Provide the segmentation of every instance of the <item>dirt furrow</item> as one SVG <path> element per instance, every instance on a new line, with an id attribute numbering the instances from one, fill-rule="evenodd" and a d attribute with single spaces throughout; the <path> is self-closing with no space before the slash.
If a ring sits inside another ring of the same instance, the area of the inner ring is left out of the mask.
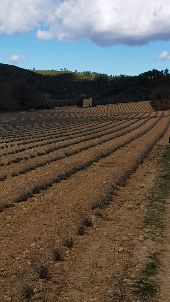
<path id="1" fill-rule="evenodd" d="M 65 139 L 55 143 L 55 142 L 42 144 L 41 146 L 32 148 L 33 149 L 26 150 L 18 154 L 18 153 L 11 155 L 6 156 L 4 157 L 4 161 L 1 161 L 1 167 L 9 165 L 14 163 L 18 163 L 24 160 L 30 159 L 54 152 L 55 151 L 64 148 L 68 147 L 70 145 L 76 144 L 79 142 L 88 140 L 88 134 L 87 137 L 84 133 L 84 136 L 78 135 L 77 138 L 73 138 L 72 140 L 68 139 Z M 130 125 L 131 124 L 135 123 L 135 121 L 129 122 L 124 121 L 126 122 L 120 124 L 116 124 L 119 125 L 112 128 L 107 130 L 106 129 L 106 133 L 117 131 L 122 128 L 121 124 L 126 127 L 126 123 Z M 104 135 L 104 131 L 99 131 L 99 135 L 97 130 L 96 133 L 91 135 L 89 133 L 89 137 L 100 137 L 100 132 L 102 136 L 103 133 Z"/>
<path id="2" fill-rule="evenodd" d="M 8 178 L 4 181 L 0 183 L 0 191 L 1 205 L 2 203 L 1 209 L 5 208 L 4 205 L 21 202 L 26 200 L 34 195 L 39 193 L 56 183 L 66 179 L 75 173 L 86 168 L 96 162 L 101 158 L 109 155 L 130 142 L 135 139 L 136 139 L 144 134 L 154 127 L 159 121 L 159 119 L 150 120 L 143 124 L 136 125 L 134 130 L 129 133 L 117 138 L 113 141 L 111 140 L 102 144 L 103 145 L 98 145 L 84 151 L 60 160 L 55 163 L 51 163 L 44 167 L 38 168 L 24 175 L 20 175 L 12 178 Z"/>
<path id="3" fill-rule="evenodd" d="M 14 139 L 7 145 L 7 143 L 6 141 L 5 144 L 8 148 L 13 146 L 12 145 L 11 143 L 14 142 L 14 146 L 16 146 L 22 144 L 29 144 L 29 139 L 30 141 L 30 142 L 34 142 L 34 140 L 38 142 L 39 141 L 42 139 L 44 139 L 44 140 L 49 137 L 55 135 L 59 134 L 58 135 L 62 136 L 62 134 L 67 135 L 67 133 L 68 132 L 70 132 L 68 135 L 70 135 L 81 131 L 81 129 L 85 131 L 89 129 L 91 129 L 106 125 L 111 123 L 111 121 L 107 122 L 99 123 L 92 123 L 86 124 L 88 123 L 83 124 L 79 124 L 79 126 L 61 127 L 56 127 L 55 125 L 53 129 L 52 129 L 47 127 L 44 133 L 41 133 L 39 128 L 38 128 L 34 134 L 32 130 L 32 136 L 28 136 L 20 138 L 18 136 L 18 142 L 17 140 L 17 136 L 15 140 Z"/>
<path id="4" fill-rule="evenodd" d="M 37 155 L 32 154 L 31 158 L 26 159 L 26 156 L 24 156 L 23 160 L 17 160 L 17 157 L 9 166 L 10 161 L 8 161 L 8 165 L 1 166 L 1 181 L 4 175 L 9 175 L 16 176 L 20 174 L 24 174 L 39 167 L 42 167 L 48 164 L 72 155 L 82 151 L 98 145 L 102 143 L 123 135 L 136 128 L 136 125 L 142 125 L 148 120 L 146 119 L 141 121 L 124 122 L 123 125 L 116 126 L 105 131 L 97 132 L 93 135 L 88 135 L 76 140 L 71 140 L 65 143 L 61 144 L 52 145 L 49 150 L 48 148 L 45 153 L 39 151 Z"/>
<path id="5" fill-rule="evenodd" d="M 10 150 L 9 152 L 8 148 L 5 154 L 5 152 L 1 154 L 1 158 L 3 161 L 3 156 L 6 158 L 10 157 L 9 156 L 14 154 L 15 155 L 19 153 L 19 155 L 22 155 L 23 152 L 24 154 L 31 149 L 32 151 L 37 150 L 38 150 L 38 148 L 49 146 L 55 143 L 58 143 L 69 140 L 74 139 L 85 136 L 89 134 L 91 134 L 102 131 L 107 130 L 115 126 L 123 124 L 123 122 L 112 122 L 114 123 L 110 124 L 99 127 L 94 126 L 94 128 L 86 129 L 86 126 L 81 132 L 81 129 L 72 133 L 73 132 L 64 133 L 63 135 L 59 133 L 51 137 L 47 138 L 41 140 L 37 143 L 31 142 L 27 145 L 22 145 L 16 148 Z"/>
<path id="6" fill-rule="evenodd" d="M 7 145 L 7 144 L 1 146 L 1 156 L 6 155 L 17 153 L 43 145 L 48 144 L 55 142 L 59 142 L 65 139 L 69 139 L 78 137 L 79 136 L 84 133 L 92 133 L 96 131 L 98 129 L 106 129 L 110 127 L 115 124 L 121 124 L 122 120 L 116 119 L 116 120 L 98 124 L 88 125 L 81 126 L 81 124 L 76 128 L 77 127 L 62 129 L 57 131 L 57 129 L 52 133 L 49 132 L 46 136 L 38 134 L 38 138 L 33 138 L 29 141 L 28 137 L 26 141 L 23 140 L 18 143 L 12 144 Z M 143 118 L 143 115 L 139 115 L 141 116 L 136 116 L 137 119 Z M 129 117 L 128 120 L 133 120 L 132 117 Z M 10 151 L 8 150 L 10 147 Z M 134 118 L 135 120 L 135 115 Z"/>
<path id="7" fill-rule="evenodd" d="M 30 124 L 30 129 L 27 129 L 27 133 L 25 137 L 25 139 L 29 139 L 29 137 L 33 137 L 39 133 L 40 137 L 44 132 L 48 131 L 48 132 L 57 130 L 62 131 L 69 130 L 73 129 L 73 130 L 79 127 L 85 127 L 89 128 L 91 126 L 102 123 L 108 123 L 108 121 L 116 121 L 120 120 L 125 119 L 135 118 L 135 116 L 141 118 L 139 117 L 145 114 L 139 113 L 128 113 L 127 115 L 123 117 L 118 116 L 114 118 L 107 119 L 103 119 L 101 118 L 97 121 L 90 121 L 92 122 L 85 120 L 85 121 L 80 120 L 79 122 L 75 124 L 70 122 L 69 124 L 59 124 L 58 116 L 56 116 L 56 119 L 54 123 L 49 123 L 49 121 L 48 120 L 48 124 L 42 125 L 41 121 L 38 122 L 36 127 L 35 128 L 35 124 Z M 2 129 L 1 138 L 1 143 L 9 143 L 18 140 L 23 140 L 24 138 L 24 123 L 22 126 L 22 132 L 20 124 L 19 126 L 13 125 L 13 127 L 16 127 L 12 129 L 10 127 L 9 132 L 11 135 L 11 130 L 13 134 L 8 138 L 7 139 L 7 135 L 6 131 L 3 140 L 3 133 L 5 129 Z M 17 126 L 18 130 L 16 130 Z"/>

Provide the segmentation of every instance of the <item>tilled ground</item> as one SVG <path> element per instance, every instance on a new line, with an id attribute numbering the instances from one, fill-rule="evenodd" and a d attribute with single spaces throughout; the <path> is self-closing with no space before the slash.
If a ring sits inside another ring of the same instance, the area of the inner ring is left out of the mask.
<path id="1" fill-rule="evenodd" d="M 29 297 L 33 301 L 51 302 L 64 301 L 99 301 L 103 302 L 116 301 L 131 301 L 132 294 L 130 290 L 130 285 L 140 262 L 140 257 L 145 257 L 147 244 L 141 230 L 142 223 L 145 212 L 145 197 L 154 184 L 158 169 L 156 157 L 156 147 L 147 160 L 142 163 L 146 156 L 169 129 L 169 112 L 146 112 L 147 105 L 143 104 L 140 108 L 141 112 L 138 116 L 139 120 L 135 120 L 136 116 L 124 105 L 126 113 L 133 116 L 133 123 L 129 122 L 126 117 L 120 129 L 110 123 L 110 128 L 105 122 L 99 132 L 96 128 L 97 138 L 90 138 L 75 145 L 70 144 L 67 156 L 56 161 L 46 162 L 46 156 L 41 156 L 41 161 L 37 156 L 37 162 L 46 164 L 35 168 L 31 158 L 27 164 L 33 167 L 32 171 L 11 177 L 11 173 L 21 170 L 21 163 L 17 162 L 2 170 L 8 177 L 0 182 L 1 213 L 0 226 L 1 253 L 0 262 L 0 293 L 3 301 L 27 301 Z M 102 117 L 113 116 L 115 110 L 101 107 L 91 110 L 92 118 Z M 74 119 L 84 112 L 80 108 L 79 112 L 75 107 L 73 115 Z M 68 111 L 71 118 L 72 114 L 69 110 L 65 112 L 61 112 L 67 121 Z M 133 172 L 130 181 L 126 184 L 127 179 Z M 57 121 L 57 110 L 53 114 Z M 61 155 L 57 150 L 55 156 Z M 9 203 L 13 208 L 6 207 Z M 61 148 L 60 153 L 65 152 Z M 39 187 L 35 191 L 35 185 Z M 50 126 L 52 122 L 46 125 Z"/>

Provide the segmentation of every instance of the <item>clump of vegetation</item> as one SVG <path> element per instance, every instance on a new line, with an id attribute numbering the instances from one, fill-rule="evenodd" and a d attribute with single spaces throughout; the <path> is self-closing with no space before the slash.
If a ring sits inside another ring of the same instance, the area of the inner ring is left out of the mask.
<path id="1" fill-rule="evenodd" d="M 0 181 L 2 181 L 6 180 L 7 176 L 6 175 L 2 175 L 1 177 L 0 175 Z"/>
<path id="2" fill-rule="evenodd" d="M 92 227 L 93 225 L 92 220 L 90 218 L 86 217 L 82 219 L 82 225 L 83 225 L 88 228 Z"/>
<path id="3" fill-rule="evenodd" d="M 148 302 L 157 292 L 159 288 L 159 287 L 155 279 L 156 278 L 154 278 L 158 271 L 160 263 L 159 262 L 159 256 L 156 252 L 149 257 L 145 267 L 141 273 L 139 278 L 135 284 L 134 289 L 135 294 L 144 302 Z"/>
<path id="4" fill-rule="evenodd" d="M 12 204 L 0 203 L 0 212 L 2 212 L 7 209 L 15 206 Z"/>
<path id="5" fill-rule="evenodd" d="M 83 217 L 85 218 L 82 218 L 80 226 L 79 226 L 77 231 L 78 235 L 82 236 L 83 235 L 84 235 L 87 229 L 87 228 L 91 228 L 93 225 L 93 224 L 92 220 L 88 217 Z"/>
<path id="6" fill-rule="evenodd" d="M 38 270 L 38 276 L 41 280 L 42 279 L 48 280 L 49 278 L 49 270 L 47 265 L 41 265 Z"/>
<path id="7" fill-rule="evenodd" d="M 31 300 L 32 296 L 33 298 L 34 292 L 33 288 L 29 286 L 25 286 L 23 289 L 23 293 L 24 299 L 25 297 L 28 301 Z"/>
<path id="8" fill-rule="evenodd" d="M 20 196 L 15 199 L 15 203 L 20 203 L 26 201 L 33 196 L 33 193 L 31 191 L 27 191 L 27 192 L 22 193 Z"/>
<path id="9" fill-rule="evenodd" d="M 108 206 L 109 206 L 113 198 L 112 192 L 108 192 L 110 193 L 105 194 L 101 199 L 95 202 L 92 206 L 92 210 L 99 209 L 104 209 Z"/>
<path id="10" fill-rule="evenodd" d="M 53 251 L 53 259 L 56 263 L 57 262 L 63 261 L 63 258 L 59 249 L 57 248 L 56 247 Z"/>
<path id="11" fill-rule="evenodd" d="M 170 109 L 170 89 L 169 85 L 165 85 L 167 86 L 160 86 L 154 89 L 152 93 L 152 104 L 155 110 L 166 110 Z"/>
<path id="12" fill-rule="evenodd" d="M 83 236 L 85 234 L 86 230 L 85 226 L 84 225 L 80 225 L 78 228 L 77 233 L 79 236 Z"/>
<path id="13" fill-rule="evenodd" d="M 95 215 L 97 218 L 101 218 L 102 220 L 103 216 L 103 215 L 101 211 L 95 211 Z"/>
<path id="14" fill-rule="evenodd" d="M 12 160 L 11 161 L 10 163 L 18 163 L 24 159 L 22 157 L 18 157 Z M 25 150 L 24 149 L 24 151 L 25 151 Z"/>
<path id="15" fill-rule="evenodd" d="M 71 238 L 67 239 L 64 240 L 64 244 L 67 248 L 71 249 L 73 247 L 74 243 L 73 239 Z"/>
<path id="16" fill-rule="evenodd" d="M 164 215 L 166 208 L 166 200 L 169 195 L 170 191 L 170 148 L 168 147 L 165 152 L 164 155 L 164 160 L 165 174 L 161 175 L 158 181 L 157 188 L 150 196 L 148 205 L 148 209 L 147 214 L 145 220 L 145 224 L 150 227 L 150 231 L 152 235 L 153 239 L 160 239 L 162 235 L 163 237 L 164 227 Z"/>
<path id="17" fill-rule="evenodd" d="M 163 239 L 164 233 L 164 216 L 166 208 L 166 200 L 169 195 L 170 191 L 170 148 L 167 147 L 164 154 L 164 164 L 165 172 L 158 180 L 157 186 L 154 191 L 149 198 L 148 209 L 145 221 L 147 228 L 149 227 L 151 236 L 154 241 L 159 241 Z M 159 286 L 156 281 L 156 276 L 159 270 L 160 264 L 160 254 L 156 251 L 151 254 L 148 259 L 144 268 L 140 274 L 138 279 L 134 286 L 134 290 L 135 294 L 139 297 L 142 302 L 148 302 L 152 300 L 152 299 L 159 290 Z"/>

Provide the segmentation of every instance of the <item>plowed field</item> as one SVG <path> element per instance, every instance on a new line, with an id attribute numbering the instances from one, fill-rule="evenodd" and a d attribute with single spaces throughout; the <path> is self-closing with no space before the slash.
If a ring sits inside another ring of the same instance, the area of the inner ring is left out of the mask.
<path id="1" fill-rule="evenodd" d="M 135 172 L 162 138 L 169 133 L 170 119 L 170 111 L 154 112 L 149 102 L 141 102 L 115 105 L 101 106 L 94 108 L 82 108 L 70 107 L 30 112 L 8 113 L 0 113 L 0 262 L 0 302 L 12 301 L 16 302 L 27 301 L 54 302 L 62 301 L 77 302 L 97 301 L 101 302 L 124 301 L 120 293 L 117 299 L 116 285 L 120 278 L 111 286 L 113 266 L 118 277 L 129 263 L 130 253 L 120 260 L 118 254 L 122 253 L 124 249 L 118 239 L 114 239 L 111 234 L 124 232 L 124 242 L 127 247 L 128 230 L 132 240 L 138 227 L 136 218 L 129 216 L 128 227 L 124 230 L 116 213 L 122 207 L 116 198 L 122 186 L 128 196 L 128 189 L 127 181 Z M 145 182 L 144 175 L 135 182 L 135 177 L 129 190 L 133 201 L 137 193 L 139 183 L 143 181 L 147 189 L 149 175 Z M 115 214 L 115 223 L 110 223 L 108 232 L 108 223 Z M 106 219 L 106 213 L 111 213 L 110 218 Z M 130 203 L 132 209 L 134 204 Z"/>

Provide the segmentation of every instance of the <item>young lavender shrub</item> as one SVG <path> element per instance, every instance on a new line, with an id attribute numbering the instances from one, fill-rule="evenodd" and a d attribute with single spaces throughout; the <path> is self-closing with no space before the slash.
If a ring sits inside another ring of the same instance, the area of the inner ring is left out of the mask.
<path id="1" fill-rule="evenodd" d="M 32 287 L 30 286 L 25 286 L 23 289 L 23 294 L 24 298 L 25 298 L 29 301 L 30 301 L 34 294 L 34 291 Z"/>
<path id="2" fill-rule="evenodd" d="M 57 262 L 63 261 L 63 257 L 62 257 L 61 253 L 58 248 L 55 248 L 53 251 L 53 259 L 56 263 Z"/>
<path id="3" fill-rule="evenodd" d="M 49 276 L 49 270 L 47 265 L 41 265 L 38 270 L 38 275 L 40 279 L 43 279 L 48 280 Z"/>

